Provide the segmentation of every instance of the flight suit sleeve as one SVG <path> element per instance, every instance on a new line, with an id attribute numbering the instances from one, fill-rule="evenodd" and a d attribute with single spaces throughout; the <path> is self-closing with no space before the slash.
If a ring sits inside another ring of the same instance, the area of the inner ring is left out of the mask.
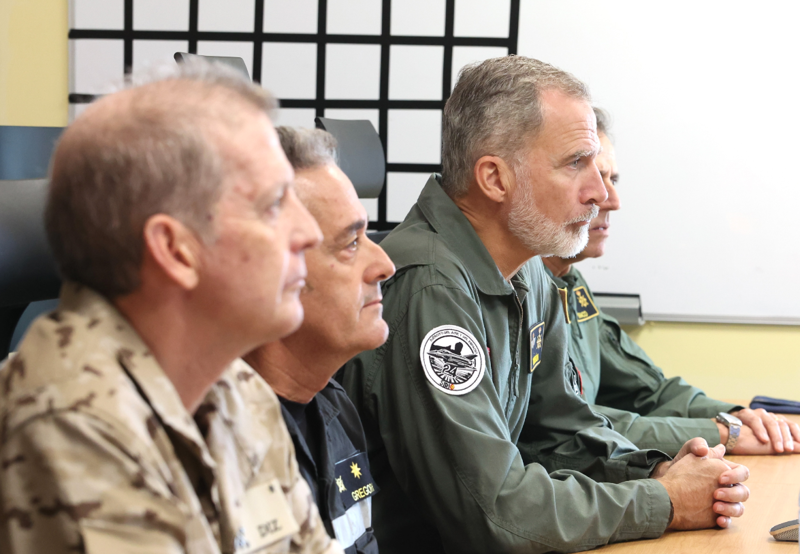
<path id="1" fill-rule="evenodd" d="M 122 553 L 143 551 L 176 554 L 185 552 L 192 528 L 192 511 L 181 505 L 158 470 L 136 455 L 136 438 L 84 414 L 67 413 L 38 417 L 3 438 L 1 453 L 0 486 L 3 491 L 3 519 L 0 525 L 0 551 L 11 553 Z"/>
<path id="2" fill-rule="evenodd" d="M 366 405 L 371 405 L 394 473 L 406 496 L 437 529 L 447 553 L 580 551 L 610 542 L 661 536 L 667 525 L 670 505 L 665 489 L 655 480 L 642 480 L 619 484 L 600 484 L 578 473 L 566 471 L 549 475 L 540 464 L 524 465 L 518 449 L 510 437 L 503 404 L 495 388 L 505 386 L 487 358 L 485 372 L 474 388 L 464 394 L 452 394 L 445 383 L 428 377 L 421 361 L 427 347 L 422 343 L 430 331 L 441 326 L 456 327 L 474 337 L 479 349 L 488 346 L 478 304 L 462 290 L 441 285 L 430 285 L 408 296 L 407 308 L 391 315 L 389 340 L 371 360 L 361 385 Z"/>
<path id="3" fill-rule="evenodd" d="M 644 479 L 649 477 L 657 464 L 670 459 L 662 450 L 642 450 L 612 428 L 607 419 L 593 411 L 581 396 L 579 374 L 568 354 L 569 328 L 566 323 L 557 287 L 550 282 L 542 301 L 545 305 L 540 311 L 546 316 L 544 341 L 541 362 L 531 374 L 529 406 L 524 427 L 518 443 L 524 461 L 541 463 L 549 471 L 564 469 L 576 470 L 598 481 L 617 483 L 633 479 Z"/>
<path id="4" fill-rule="evenodd" d="M 713 439 L 712 426 L 715 431 L 717 427 L 710 419 L 720 412 L 728 412 L 743 408 L 734 404 L 711 399 L 701 390 L 690 385 L 680 377 L 666 379 L 662 372 L 647 355 L 621 328 L 613 317 L 601 313 L 600 345 L 601 367 L 601 381 L 596 400 L 597 404 L 613 407 L 651 417 L 704 418 L 709 420 L 706 432 L 700 435 Z M 717 432 L 716 441 L 720 438 Z"/>
<path id="5" fill-rule="evenodd" d="M 695 437 L 703 437 L 711 447 L 720 443 L 719 431 L 716 424 L 709 418 L 699 418 L 661 417 L 642 416 L 638 414 L 605 406 L 593 405 L 592 409 L 608 419 L 615 430 L 640 448 L 656 448 L 672 456 L 676 455 L 685 442 Z"/>

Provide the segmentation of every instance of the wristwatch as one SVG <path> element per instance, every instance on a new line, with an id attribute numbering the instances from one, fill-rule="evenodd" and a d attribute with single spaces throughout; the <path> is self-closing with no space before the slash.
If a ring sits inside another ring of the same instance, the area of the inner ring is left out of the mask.
<path id="1" fill-rule="evenodd" d="M 742 421 L 738 418 L 728 413 L 721 412 L 716 415 L 716 421 L 726 426 L 729 430 L 729 434 L 728 439 L 725 445 L 726 451 L 727 453 L 731 453 L 736 444 L 739 437 L 742 424 Z"/>

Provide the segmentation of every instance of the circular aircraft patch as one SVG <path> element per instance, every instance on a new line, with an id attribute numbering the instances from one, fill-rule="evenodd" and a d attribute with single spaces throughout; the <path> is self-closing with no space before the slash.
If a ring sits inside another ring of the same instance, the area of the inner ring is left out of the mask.
<path id="1" fill-rule="evenodd" d="M 420 358 L 426 377 L 430 383 L 444 392 L 451 395 L 463 395 L 476 388 L 484 375 L 486 364 L 485 356 L 481 345 L 471 333 L 460 327 L 452 325 L 444 325 L 435 328 L 428 332 L 422 342 L 420 349 Z"/>

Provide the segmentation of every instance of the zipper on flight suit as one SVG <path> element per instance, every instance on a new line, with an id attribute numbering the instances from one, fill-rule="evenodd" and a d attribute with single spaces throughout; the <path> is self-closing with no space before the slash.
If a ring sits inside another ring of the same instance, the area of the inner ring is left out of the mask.
<path id="1" fill-rule="evenodd" d="M 514 365 L 510 374 L 509 396 L 505 412 L 507 420 L 509 419 L 519 393 L 520 354 L 521 340 L 522 342 L 523 318 L 524 314 L 522 305 L 516 290 L 514 287 L 514 297 L 518 311 L 518 320 L 517 325 L 518 329 Z"/>

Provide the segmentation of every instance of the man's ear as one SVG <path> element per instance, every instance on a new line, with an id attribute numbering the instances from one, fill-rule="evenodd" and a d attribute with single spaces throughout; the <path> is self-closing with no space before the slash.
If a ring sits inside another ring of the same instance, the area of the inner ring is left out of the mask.
<path id="1" fill-rule="evenodd" d="M 176 219 L 165 214 L 156 214 L 148 218 L 144 226 L 144 245 L 147 253 L 167 278 L 186 290 L 193 290 L 199 282 L 199 241 L 192 231 Z"/>
<path id="2" fill-rule="evenodd" d="M 515 175 L 510 166 L 501 157 L 488 155 L 482 157 L 477 160 L 474 166 L 474 174 L 476 181 L 478 187 L 486 197 L 495 202 L 500 203 L 508 203 L 513 195 L 513 193 L 516 183 Z"/>

